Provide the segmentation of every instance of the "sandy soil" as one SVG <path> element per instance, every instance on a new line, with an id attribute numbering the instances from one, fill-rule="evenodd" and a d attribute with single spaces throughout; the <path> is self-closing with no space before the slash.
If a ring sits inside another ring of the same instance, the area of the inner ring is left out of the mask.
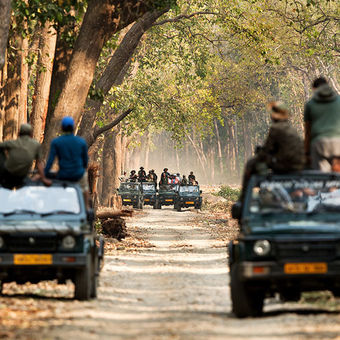
<path id="1" fill-rule="evenodd" d="M 192 210 L 179 213 L 170 208 L 160 210 L 146 209 L 135 217 L 128 220 L 128 231 L 131 237 L 118 246 L 110 247 L 105 259 L 105 265 L 101 274 L 101 285 L 98 299 L 90 302 L 72 301 L 72 285 L 55 287 L 36 285 L 28 285 L 21 287 L 10 285 L 3 291 L 11 295 L 0 298 L 0 322 L 3 327 L 0 333 L 0 338 L 37 339 L 190 339 L 340 339 L 340 315 L 337 311 L 337 301 L 331 306 L 318 306 L 310 304 L 279 304 L 276 300 L 267 301 L 264 316 L 256 319 L 238 320 L 232 316 L 229 296 L 226 246 L 227 233 L 234 234 L 226 220 L 216 218 L 208 213 L 198 213 Z M 23 291 L 27 295 L 20 295 Z"/>

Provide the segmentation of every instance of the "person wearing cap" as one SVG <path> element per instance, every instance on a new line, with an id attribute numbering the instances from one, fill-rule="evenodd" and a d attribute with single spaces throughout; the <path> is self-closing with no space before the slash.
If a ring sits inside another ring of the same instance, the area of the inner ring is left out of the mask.
<path id="1" fill-rule="evenodd" d="M 86 204 L 86 208 L 89 208 L 89 188 L 87 172 L 88 160 L 88 153 L 86 141 L 81 137 L 74 135 L 74 121 L 72 117 L 64 117 L 61 122 L 62 135 L 52 140 L 49 154 L 45 169 L 45 175 L 50 177 L 50 170 L 56 157 L 58 160 L 58 164 L 59 168 L 56 177 L 58 179 L 79 182 L 83 192 Z"/>
<path id="2" fill-rule="evenodd" d="M 19 137 L 15 140 L 10 140 L 0 143 L 0 182 L 2 186 L 10 189 L 15 187 L 22 186 L 24 181 L 32 167 L 33 162 L 36 161 L 36 166 L 41 179 L 44 184 L 48 186 L 51 185 L 51 181 L 45 177 L 43 169 L 41 144 L 39 142 L 32 138 L 33 132 L 31 124 L 21 124 L 19 131 Z"/>
<path id="3" fill-rule="evenodd" d="M 170 173 L 168 172 L 168 168 L 164 168 L 162 173 L 161 176 L 159 185 L 165 185 L 169 184 Z"/>
<path id="4" fill-rule="evenodd" d="M 305 153 L 310 162 L 311 167 L 316 170 L 327 172 L 332 171 L 332 165 L 334 160 L 340 158 L 340 97 L 328 83 L 325 78 L 319 77 L 313 81 L 312 87 L 313 91 L 313 97 L 306 103 L 304 112 L 305 130 Z"/>
<path id="5" fill-rule="evenodd" d="M 304 170 L 305 162 L 304 147 L 303 140 L 289 122 L 289 111 L 281 101 L 268 103 L 268 109 L 271 115 L 272 123 L 267 137 L 263 146 L 257 148 L 256 155 L 247 162 L 244 172 L 241 196 L 241 202 L 243 199 L 246 187 L 252 174 L 266 173 L 270 169 L 275 173 L 286 173 Z"/>
<path id="6" fill-rule="evenodd" d="M 146 181 L 146 173 L 143 167 L 140 167 L 140 170 L 138 172 L 138 181 L 141 182 Z"/>

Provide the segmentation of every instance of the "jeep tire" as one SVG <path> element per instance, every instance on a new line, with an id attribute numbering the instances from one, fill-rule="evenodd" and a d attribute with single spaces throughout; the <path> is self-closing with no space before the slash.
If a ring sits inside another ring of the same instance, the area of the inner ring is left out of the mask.
<path id="1" fill-rule="evenodd" d="M 91 295 L 91 286 L 93 286 L 93 281 L 94 271 L 92 268 L 92 260 L 91 262 L 90 254 L 88 254 L 87 257 L 86 264 L 84 267 L 77 269 L 75 276 L 74 285 L 75 285 L 74 298 L 81 301 L 88 300 L 90 299 Z"/>
<path id="2" fill-rule="evenodd" d="M 237 276 L 237 264 L 233 264 L 231 268 L 230 287 L 231 296 L 232 304 L 232 311 L 236 317 L 240 318 L 249 317 L 260 316 L 262 313 L 264 300 L 264 296 L 263 292 L 252 289 L 247 288 L 245 283 L 239 280 Z"/>

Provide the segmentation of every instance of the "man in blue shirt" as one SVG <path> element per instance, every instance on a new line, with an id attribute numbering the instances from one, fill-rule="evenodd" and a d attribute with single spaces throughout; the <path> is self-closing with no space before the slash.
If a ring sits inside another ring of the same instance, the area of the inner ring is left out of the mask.
<path id="1" fill-rule="evenodd" d="M 57 173 L 56 178 L 61 180 L 78 181 L 83 191 L 86 205 L 88 209 L 89 193 L 89 189 L 87 173 L 88 159 L 87 145 L 85 140 L 82 138 L 74 135 L 74 121 L 72 117 L 63 117 L 61 124 L 63 135 L 60 136 L 52 140 L 49 155 L 45 169 L 45 175 L 48 176 L 56 156 L 58 159 L 59 170 Z"/>

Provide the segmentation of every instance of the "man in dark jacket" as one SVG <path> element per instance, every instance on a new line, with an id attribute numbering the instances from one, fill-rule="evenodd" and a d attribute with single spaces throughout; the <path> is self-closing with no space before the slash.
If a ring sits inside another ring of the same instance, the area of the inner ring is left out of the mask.
<path id="1" fill-rule="evenodd" d="M 311 167 L 316 170 L 320 170 L 324 172 L 330 172 L 332 169 L 332 162 L 334 158 L 340 158 L 340 97 L 332 88 L 325 79 L 321 77 L 314 80 L 312 87 L 314 93 L 312 98 L 306 103 L 304 112 L 305 130 L 305 152 L 311 163 Z"/>
<path id="2" fill-rule="evenodd" d="M 280 102 L 273 102 L 268 105 L 271 115 L 272 123 L 266 140 L 263 146 L 258 149 L 256 156 L 249 160 L 246 165 L 244 173 L 241 197 L 241 201 L 243 200 L 244 194 L 249 180 L 252 174 L 264 172 L 271 168 L 274 173 L 285 173 L 303 170 L 305 163 L 304 148 L 302 139 L 288 121 L 289 115 L 288 109 Z"/>
<path id="3" fill-rule="evenodd" d="M 10 140 L 0 143 L 0 184 L 5 187 L 11 189 L 23 185 L 23 181 L 27 176 L 32 167 L 33 162 L 36 161 L 36 166 L 42 182 L 46 185 L 51 185 L 51 181 L 45 177 L 43 169 L 41 146 L 39 142 L 32 138 L 33 131 L 30 124 L 21 124 L 19 131 L 19 137 L 15 140 Z"/>
<path id="4" fill-rule="evenodd" d="M 74 122 L 72 117 L 63 117 L 61 124 L 63 135 L 60 136 L 52 140 L 49 155 L 45 169 L 45 175 L 49 176 L 51 168 L 56 157 L 58 158 L 58 163 L 59 169 L 55 178 L 62 180 L 66 180 L 79 182 L 80 185 L 84 194 L 86 206 L 89 209 L 89 189 L 87 172 L 88 160 L 87 145 L 84 139 L 73 134 L 74 128 Z"/>

